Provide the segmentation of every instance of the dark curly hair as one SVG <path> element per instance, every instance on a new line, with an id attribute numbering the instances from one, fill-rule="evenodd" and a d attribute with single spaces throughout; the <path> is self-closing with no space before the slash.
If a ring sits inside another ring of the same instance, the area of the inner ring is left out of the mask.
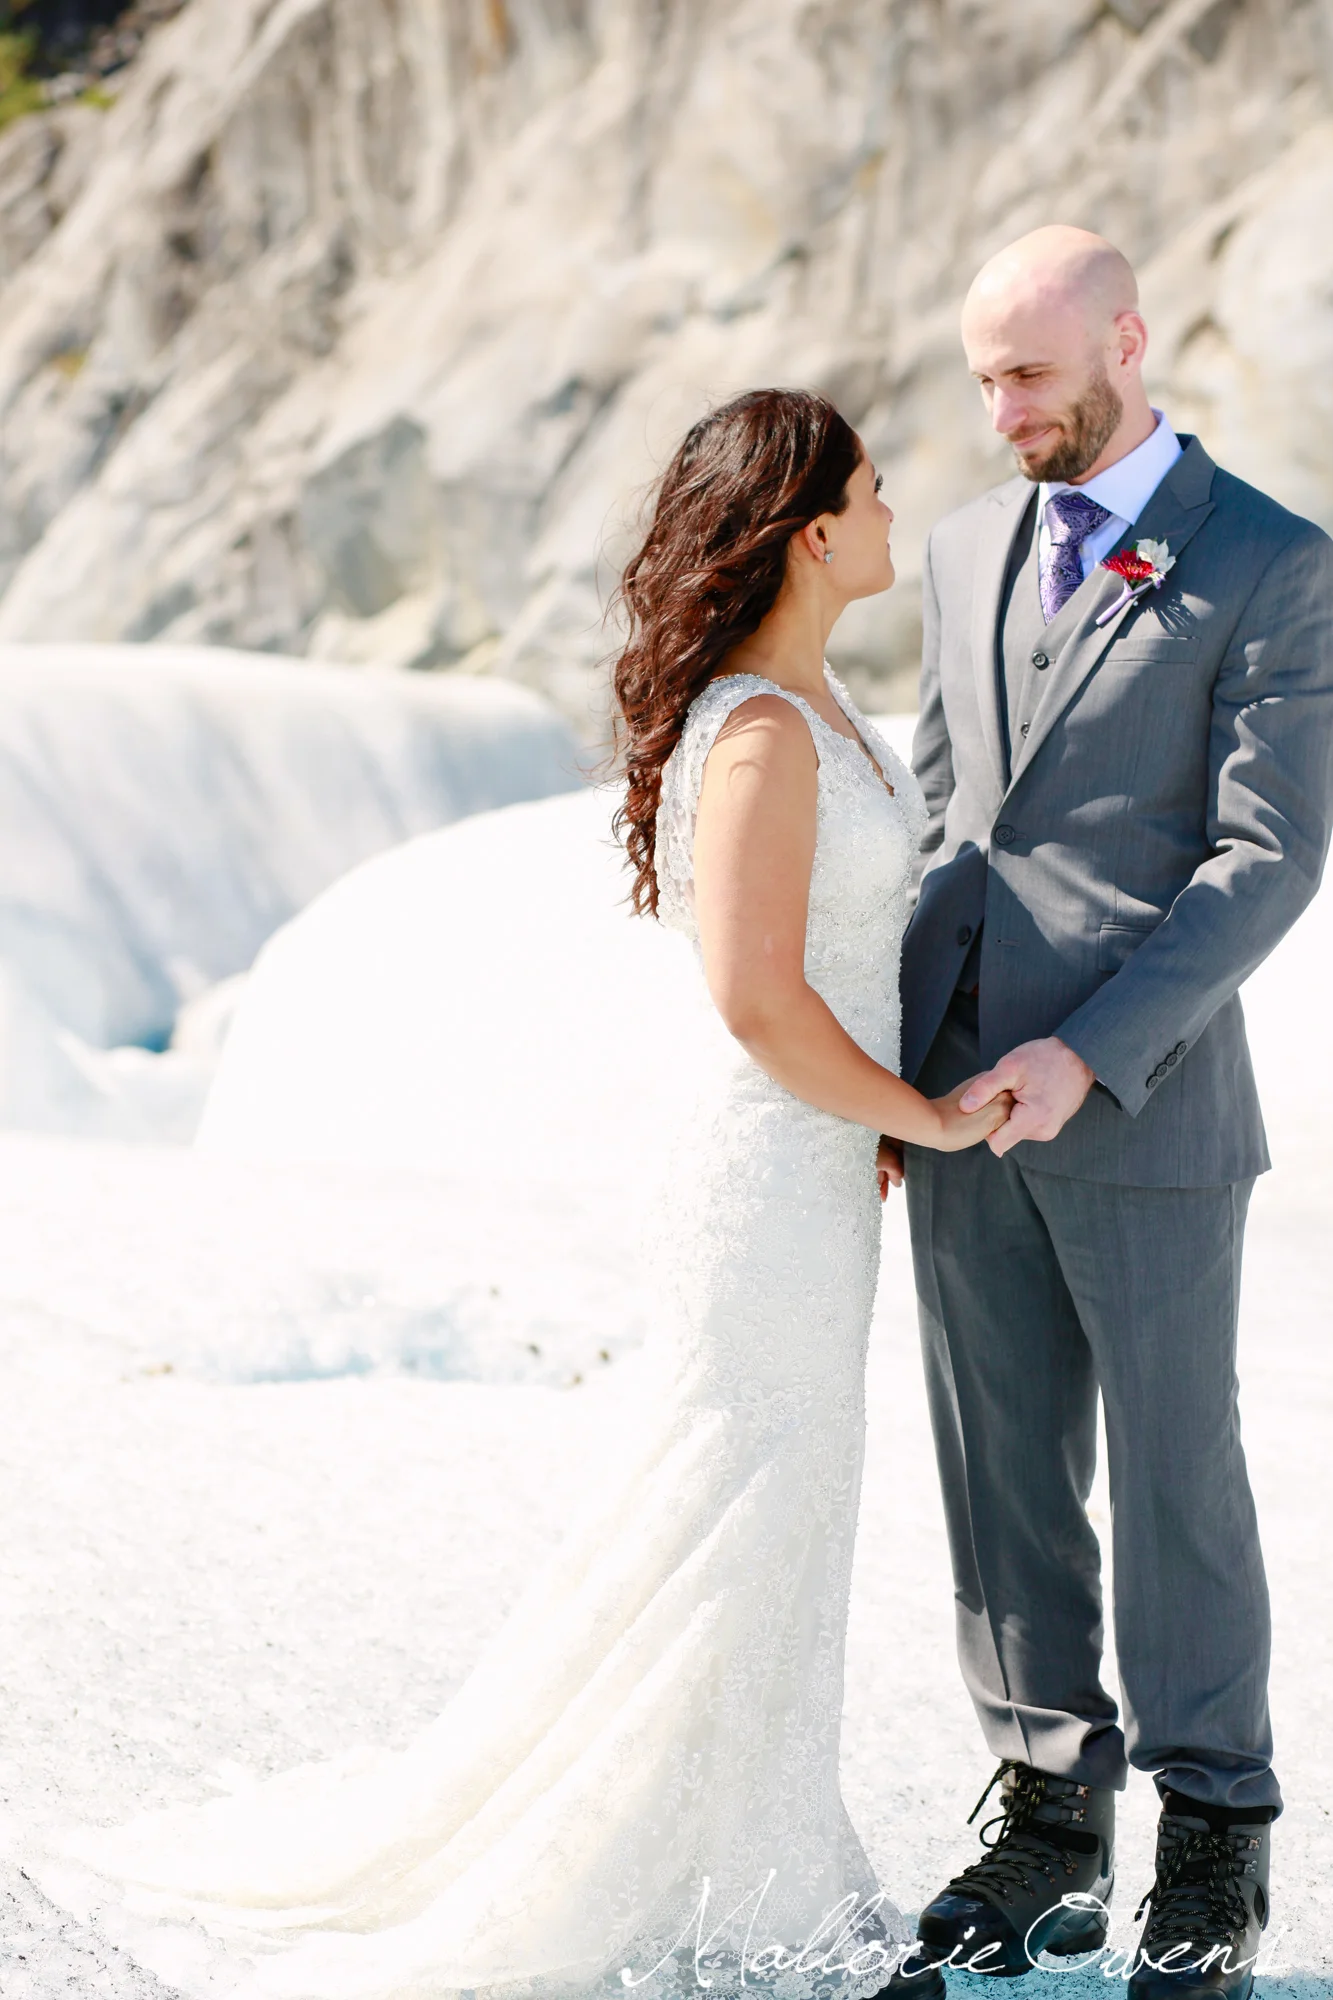
<path id="1" fill-rule="evenodd" d="M 821 513 L 841 513 L 847 504 L 847 485 L 862 455 L 855 432 L 831 403 L 815 393 L 766 388 L 746 393 L 718 408 L 692 426 L 660 482 L 648 534 L 625 570 L 618 593 L 628 637 L 613 669 L 619 740 L 628 788 L 615 822 L 634 872 L 632 903 L 639 913 L 656 913 L 655 835 L 663 768 L 679 740 L 688 709 L 736 645 L 756 630 L 779 596 L 791 538 Z"/>

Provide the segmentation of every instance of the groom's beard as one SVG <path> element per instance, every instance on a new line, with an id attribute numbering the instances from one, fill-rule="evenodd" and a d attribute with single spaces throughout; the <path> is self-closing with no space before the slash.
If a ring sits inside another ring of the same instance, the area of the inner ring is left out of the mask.
<path id="1" fill-rule="evenodd" d="M 1033 483 L 1045 480 L 1072 481 L 1080 479 L 1096 461 L 1115 432 L 1123 416 L 1123 401 L 1112 387 L 1103 365 L 1091 379 L 1082 397 L 1057 420 L 1061 434 L 1040 454 L 1026 454 L 1015 445 L 1015 455 L 1020 471 Z"/>

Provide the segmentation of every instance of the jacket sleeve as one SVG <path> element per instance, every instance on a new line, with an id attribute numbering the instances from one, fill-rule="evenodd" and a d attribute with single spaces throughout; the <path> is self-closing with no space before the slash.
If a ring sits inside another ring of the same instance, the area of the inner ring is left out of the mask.
<path id="1" fill-rule="evenodd" d="M 933 571 L 933 536 L 927 540 L 923 563 L 922 590 L 923 647 L 919 697 L 919 715 L 912 746 L 912 767 L 924 793 L 929 815 L 927 828 L 914 868 L 914 889 L 918 888 L 922 873 L 943 842 L 945 814 L 955 787 L 951 745 L 942 702 L 940 662 L 940 611 Z"/>
<path id="2" fill-rule="evenodd" d="M 1327 853 L 1333 800 L 1333 544 L 1319 529 L 1305 526 L 1269 564 L 1239 618 L 1215 682 L 1210 743 L 1208 856 L 1176 896 L 1161 923 L 1118 971 L 1056 1030 L 1132 1116 L 1137 1114 L 1223 1005 L 1274 948 L 1316 894 Z"/>

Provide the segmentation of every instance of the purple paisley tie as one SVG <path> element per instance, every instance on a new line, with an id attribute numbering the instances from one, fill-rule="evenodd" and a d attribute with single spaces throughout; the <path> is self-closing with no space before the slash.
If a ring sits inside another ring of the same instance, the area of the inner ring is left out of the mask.
<path id="1" fill-rule="evenodd" d="M 1047 505 L 1050 547 L 1040 563 L 1039 578 L 1041 603 L 1046 622 L 1052 620 L 1084 580 L 1080 553 L 1083 542 L 1111 517 L 1109 511 L 1076 489 L 1066 488 L 1051 495 Z"/>

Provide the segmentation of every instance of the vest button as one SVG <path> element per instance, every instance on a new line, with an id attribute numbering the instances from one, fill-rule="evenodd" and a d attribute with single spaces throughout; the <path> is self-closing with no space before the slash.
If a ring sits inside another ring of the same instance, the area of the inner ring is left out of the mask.
<path id="1" fill-rule="evenodd" d="M 958 946 L 965 947 L 970 943 L 973 935 L 972 926 L 965 924 L 957 930 L 956 939 Z"/>
<path id="2" fill-rule="evenodd" d="M 1046 652 L 1039 650 L 1031 655 L 1032 665 L 1039 670 L 1045 670 L 1050 664 L 1049 657 Z"/>
<path id="3" fill-rule="evenodd" d="M 1012 826 L 1004 822 L 994 829 L 994 841 L 1001 846 L 1007 846 L 1013 842 L 1016 837 L 1016 831 Z"/>

